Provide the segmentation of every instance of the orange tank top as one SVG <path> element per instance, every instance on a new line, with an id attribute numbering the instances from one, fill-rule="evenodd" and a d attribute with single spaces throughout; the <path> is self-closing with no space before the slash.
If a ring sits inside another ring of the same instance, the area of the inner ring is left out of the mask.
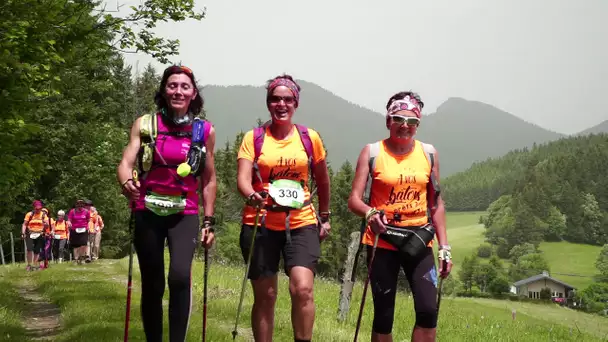
<path id="1" fill-rule="evenodd" d="M 428 222 L 427 211 L 427 186 L 430 176 L 431 168 L 420 142 L 416 140 L 414 148 L 411 152 L 405 155 L 394 155 L 387 148 L 384 141 L 380 142 L 380 150 L 375 162 L 375 167 L 372 178 L 370 206 L 380 210 L 384 210 L 387 219 L 391 225 L 400 227 L 415 226 L 422 226 Z M 363 239 L 363 243 L 372 246 L 375 239 L 375 235 L 368 224 Z M 380 237 L 377 247 L 386 249 L 395 250 L 397 249 Z M 398 212 L 401 221 L 391 222 Z"/>
<path id="2" fill-rule="evenodd" d="M 38 233 L 42 233 L 46 223 L 48 225 L 48 218 L 46 214 L 42 211 L 41 211 L 37 213 L 28 212 L 24 219 L 27 223 L 27 229 L 31 232 Z"/>
<path id="3" fill-rule="evenodd" d="M 61 239 L 63 239 L 67 238 L 67 222 L 64 218 L 63 220 L 55 222 L 55 235 L 59 235 Z"/>
<path id="4" fill-rule="evenodd" d="M 98 212 L 91 212 L 90 219 L 88 225 L 88 229 L 89 233 L 95 233 L 98 221 Z"/>
<path id="5" fill-rule="evenodd" d="M 262 187 L 257 184 L 254 191 L 269 190 L 269 179 L 278 180 L 278 179 L 303 180 L 307 184 L 304 188 L 305 201 L 310 200 L 310 189 L 308 189 L 309 175 L 309 167 L 307 154 L 298 132 L 294 125 L 291 136 L 284 140 L 278 140 L 273 137 L 268 127 L 266 130 L 264 140 L 260 155 L 257 161 L 263 182 Z M 311 203 L 299 210 L 292 210 L 290 214 L 290 230 L 318 223 Z M 271 230 L 285 230 L 286 224 L 286 213 L 269 211 L 262 209 L 259 215 L 266 215 L 265 226 Z M 244 135 L 237 159 L 244 158 L 253 162 L 255 155 L 252 129 Z M 317 132 L 309 128 L 309 135 L 312 141 L 314 162 L 318 163 L 325 159 L 326 154 L 320 137 Z M 255 225 L 256 210 L 252 207 L 245 205 L 243 212 L 243 223 L 249 225 Z M 255 173 L 251 173 L 253 178 L 257 177 Z"/>

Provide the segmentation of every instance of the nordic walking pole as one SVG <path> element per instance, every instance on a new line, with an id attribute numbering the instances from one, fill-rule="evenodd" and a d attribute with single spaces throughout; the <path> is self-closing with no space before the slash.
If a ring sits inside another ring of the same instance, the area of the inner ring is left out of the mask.
<path id="1" fill-rule="evenodd" d="M 379 234 L 375 234 L 375 238 L 370 263 L 368 269 L 368 275 L 364 286 L 362 298 L 359 311 L 356 328 L 354 339 L 354 342 L 358 341 L 357 340 L 359 330 L 361 321 L 366 297 L 367 289 L 370 279 L 376 250 L 379 237 Z"/>
<path id="2" fill-rule="evenodd" d="M 237 329 L 239 318 L 241 311 L 244 294 L 248 274 L 250 266 L 253 253 L 255 239 L 259 222 L 259 218 L 261 209 L 258 207 L 256 211 L 256 215 L 252 238 L 250 245 L 250 249 L 247 263 L 244 277 L 243 279 L 241 291 L 239 303 L 237 311 L 234 329 L 232 332 L 233 340 L 235 340 L 237 333 Z"/>
<path id="3" fill-rule="evenodd" d="M 205 244 L 204 248 L 204 283 L 203 306 L 203 324 L 202 341 L 205 342 L 206 340 L 207 313 L 207 308 L 208 278 L 209 267 L 208 260 L 208 248 Z M 205 231 L 204 238 L 205 243 L 207 239 L 207 234 Z"/>
<path id="4" fill-rule="evenodd" d="M 441 300 L 442 292 L 442 287 L 444 279 L 443 277 L 440 277 L 438 289 L 437 308 L 437 313 L 439 313 L 440 304 Z M 447 267 L 448 261 L 446 260 L 441 260 L 440 263 L 441 261 L 443 268 L 441 269 L 445 270 Z"/>
<path id="5" fill-rule="evenodd" d="M 132 286 L 132 279 L 133 257 L 133 234 L 135 223 L 134 209 L 135 207 L 135 201 L 131 201 L 131 211 L 129 225 L 129 258 L 128 279 L 127 292 L 126 311 L 124 331 L 124 342 L 128 342 L 128 335 L 130 315 L 131 298 Z M 138 178 L 137 170 L 133 170 L 133 182 L 136 183 Z"/>

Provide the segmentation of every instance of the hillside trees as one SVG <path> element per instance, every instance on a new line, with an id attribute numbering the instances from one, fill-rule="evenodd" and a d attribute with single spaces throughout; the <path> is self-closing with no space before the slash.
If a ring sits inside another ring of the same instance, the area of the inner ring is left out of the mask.
<path id="1" fill-rule="evenodd" d="M 487 214 L 481 221 L 487 229 L 486 234 L 487 241 L 495 245 L 499 256 L 504 257 L 513 246 L 527 242 L 537 245 L 542 241 L 565 241 L 590 244 L 603 244 L 608 242 L 608 202 L 605 189 L 608 185 L 608 179 L 605 175 L 605 170 L 608 165 L 608 135 L 600 134 L 565 139 L 539 146 L 529 150 L 514 151 L 500 158 L 473 165 L 468 171 L 449 177 L 444 182 L 443 192 L 449 210 L 487 210 Z"/>
<path id="2" fill-rule="evenodd" d="M 483 293 L 488 293 L 494 295 L 500 295 L 509 292 L 510 280 L 502 261 L 495 254 L 490 258 L 488 262 L 484 262 L 474 253 L 464 257 L 458 277 L 462 285 L 464 292 L 468 294 L 474 294 L 473 289 L 477 288 Z"/>
<path id="3" fill-rule="evenodd" d="M 478 249 L 470 255 L 465 256 L 461 264 L 461 269 L 457 275 L 462 285 L 463 295 L 479 295 L 479 292 L 495 296 L 499 296 L 509 292 L 511 284 L 515 282 L 535 275 L 540 274 L 544 271 L 550 271 L 547 261 L 534 244 L 528 243 L 524 243 L 513 246 L 507 253 L 507 257 L 502 258 L 497 254 L 493 254 L 488 258 L 478 257 L 479 251 L 486 250 L 485 245 L 480 245 Z"/>
<path id="4" fill-rule="evenodd" d="M 107 256 L 119 255 L 127 243 L 125 229 L 128 208 L 116 185 L 115 169 L 127 140 L 127 133 L 134 116 L 131 68 L 125 66 L 120 54 L 121 50 L 130 49 L 148 53 L 163 63 L 178 52 L 179 42 L 152 35 L 151 31 L 159 21 L 201 20 L 202 14 L 195 11 L 192 0 L 165 1 L 157 0 L 146 1 L 120 17 L 105 11 L 97 1 L 29 0 L 7 0 L 0 7 L 0 52 L 0 82 L 0 149 L 4 152 L 0 172 L 0 234 L 10 230 L 17 231 L 34 198 L 42 198 L 53 214 L 60 209 L 69 209 L 77 198 L 87 197 L 92 199 L 105 219 L 106 227 L 102 252 Z"/>
<path id="5" fill-rule="evenodd" d="M 597 277 L 596 282 L 583 289 L 575 294 L 575 298 L 581 305 L 582 309 L 589 312 L 605 314 L 605 310 L 608 309 L 608 244 L 604 244 L 596 261 L 595 265 L 599 273 Z"/>

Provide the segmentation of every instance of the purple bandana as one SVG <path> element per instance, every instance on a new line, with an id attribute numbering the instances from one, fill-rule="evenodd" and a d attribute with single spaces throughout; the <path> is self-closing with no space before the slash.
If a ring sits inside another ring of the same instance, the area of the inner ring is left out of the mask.
<path id="1" fill-rule="evenodd" d="M 299 92 L 296 84 L 292 81 L 288 79 L 284 78 L 276 78 L 268 87 L 268 91 L 267 96 L 270 96 L 275 88 L 279 86 L 284 86 L 290 89 L 294 96 L 297 104 L 298 102 L 299 104 Z"/>

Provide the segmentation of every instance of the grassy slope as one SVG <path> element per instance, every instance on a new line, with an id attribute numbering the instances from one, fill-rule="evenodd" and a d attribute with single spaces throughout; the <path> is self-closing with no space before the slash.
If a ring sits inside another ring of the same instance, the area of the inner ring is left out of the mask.
<path id="1" fill-rule="evenodd" d="M 482 212 L 456 212 L 454 213 L 448 213 L 447 217 L 448 241 L 452 247 L 452 251 L 454 264 L 452 271 L 452 275 L 457 275 L 460 268 L 460 265 L 464 257 L 469 255 L 484 241 L 483 234 L 484 229 L 482 225 L 478 224 L 478 220 Z"/>
<path id="2" fill-rule="evenodd" d="M 442 303 L 439 327 L 439 340 L 462 341 L 490 340 L 495 341 L 531 341 L 548 340 L 571 341 L 597 341 L 608 332 L 607 319 L 589 315 L 554 306 L 480 299 L 445 298 Z M 122 335 L 125 299 L 125 285 L 127 263 L 125 259 L 118 261 L 104 261 L 91 265 L 76 267 L 72 265 L 55 265 L 49 270 L 26 275 L 20 267 L 9 267 L 8 275 L 13 285 L 18 283 L 21 277 L 30 277 L 40 285 L 40 290 L 62 308 L 64 329 L 58 341 L 72 341 L 79 340 L 98 341 L 119 340 Z M 214 265 L 210 273 L 209 308 L 209 341 L 230 341 L 243 269 Z M 337 324 L 335 320 L 339 286 L 319 278 L 315 288 L 317 311 L 314 340 L 333 341 L 348 341 L 352 339 L 362 287 L 355 286 L 349 318 L 345 324 Z M 281 276 L 276 315 L 275 341 L 287 341 L 291 339 L 290 314 L 287 278 Z M 199 341 L 201 328 L 202 264 L 197 261 L 193 269 L 194 301 L 188 341 Z M 414 319 L 413 314 L 412 299 L 399 294 L 396 312 L 394 332 L 396 341 L 407 340 Z M 130 337 L 134 342 L 143 340 L 139 312 L 139 276 L 136 272 L 133 300 Z M 248 286 L 244 302 L 237 341 L 250 340 L 249 319 L 252 295 Z M 361 332 L 361 340 L 367 340 L 370 332 L 372 301 L 368 296 Z M 517 310 L 517 320 L 511 321 L 511 309 Z M 5 296 L 0 301 L 12 300 Z M 6 326 L 8 322 L 2 321 L 2 325 Z"/>
<path id="3" fill-rule="evenodd" d="M 80 267 L 68 264 L 54 265 L 48 271 L 26 274 L 21 267 L 10 266 L 2 269 L 0 301 L 0 331 L 13 331 L 13 340 L 26 341 L 22 336 L 23 331 L 16 322 L 19 310 L 12 287 L 23 277 L 30 277 L 40 285 L 40 290 L 62 308 L 64 330 L 59 341 L 87 340 L 92 341 L 119 340 L 122 335 L 126 289 L 127 258 L 119 261 L 104 261 Z M 495 341 L 599 341 L 608 334 L 608 319 L 555 306 L 484 299 L 443 298 L 438 335 L 439 340 L 460 341 L 490 340 Z M 243 269 L 213 264 L 210 272 L 208 341 L 230 341 L 238 299 Z M 343 324 L 337 324 L 335 318 L 340 288 L 337 284 L 318 278 L 315 289 L 317 312 L 314 340 L 333 341 L 352 341 L 362 289 L 359 283 L 355 288 L 351 304 L 350 318 Z M 454 248 L 456 262 L 473 250 L 483 239 L 481 233 L 483 229 L 476 223 L 480 213 L 450 213 L 448 220 L 450 241 Z M 275 327 L 275 341 L 291 341 L 290 308 L 287 277 L 281 276 Z M 201 340 L 202 263 L 196 261 L 193 271 L 194 301 L 188 341 Z M 411 326 L 414 322 L 412 298 L 399 294 L 395 317 L 394 336 L 396 341 L 408 340 Z M 139 312 L 139 273 L 134 265 L 134 284 L 130 336 L 133 341 L 144 341 Z M 251 290 L 247 287 L 237 340 L 251 340 L 250 324 Z M 361 340 L 368 340 L 371 326 L 372 300 L 368 295 L 361 331 Z M 564 255 L 563 250 L 577 245 L 563 244 L 544 244 L 542 248 L 549 254 L 561 250 L 562 257 L 552 256 L 551 262 L 578 258 Z M 511 313 L 515 308 L 518 318 L 512 322 Z"/>
<path id="4" fill-rule="evenodd" d="M 551 272 L 554 277 L 579 289 L 583 289 L 593 282 L 593 276 L 597 273 L 595 262 L 601 250 L 601 246 L 595 246 L 571 243 L 570 242 L 543 242 L 540 247 L 548 261 L 551 268 Z M 584 276 L 568 276 L 563 274 L 575 274 Z"/>
<path id="5" fill-rule="evenodd" d="M 588 245 L 577 244 L 566 242 L 542 242 L 540 247 L 549 263 L 553 276 L 579 289 L 583 289 L 594 281 L 592 276 L 596 274 L 595 261 L 600 252 L 601 247 Z M 483 235 L 484 229 L 483 225 L 478 224 L 478 219 L 482 212 L 456 212 L 448 214 L 448 237 L 453 250 L 454 264 L 453 274 L 457 276 L 460 265 L 459 264 L 463 257 L 471 254 L 484 240 Z M 584 276 L 568 276 L 563 274 L 575 274 Z"/>
<path id="6" fill-rule="evenodd" d="M 94 341 L 120 340 L 123 328 L 126 287 L 127 259 L 117 261 L 104 261 L 90 265 L 78 267 L 69 264 L 55 265 L 47 271 L 25 274 L 21 267 L 4 267 L 1 290 L 0 331 L 12 329 L 14 340 L 24 341 L 17 317 L 19 310 L 13 287 L 24 277 L 32 277 L 40 286 L 40 290 L 62 308 L 64 330 L 59 341 L 89 340 Z M 555 306 L 484 299 L 446 298 L 442 301 L 438 340 L 463 341 L 489 340 L 496 341 L 531 341 L 548 340 L 571 341 L 596 341 L 608 334 L 608 320 Z M 210 272 L 208 341 L 230 341 L 238 299 L 243 269 L 213 264 Z M 351 341 L 362 290 L 361 285 L 356 286 L 351 303 L 350 317 L 345 324 L 337 324 L 335 320 L 340 288 L 334 283 L 318 278 L 315 289 L 317 312 L 314 339 L 326 341 Z M 482 242 L 483 228 L 476 223 L 480 213 L 450 213 L 448 219 L 450 241 L 455 251 L 455 262 L 471 252 Z M 281 276 L 275 328 L 275 341 L 291 341 L 290 307 L 287 277 Z M 395 315 L 394 335 L 396 341 L 408 340 L 410 328 L 414 321 L 412 299 L 400 294 Z M 199 340 L 201 330 L 202 264 L 196 261 L 193 271 L 194 301 L 188 341 Z M 135 265 L 130 337 L 134 341 L 144 341 L 139 312 L 139 274 Z M 237 340 L 251 340 L 250 324 L 251 290 L 247 286 Z M 553 261 L 578 258 L 564 255 L 563 250 L 576 245 L 562 244 L 543 244 L 548 257 Z M 361 331 L 361 340 L 367 340 L 370 332 L 372 301 L 368 296 Z M 517 320 L 512 322 L 511 315 L 513 308 L 517 313 Z M 561 256 L 550 255 L 561 249 Z M 569 273 L 572 268 L 563 268 Z"/>

